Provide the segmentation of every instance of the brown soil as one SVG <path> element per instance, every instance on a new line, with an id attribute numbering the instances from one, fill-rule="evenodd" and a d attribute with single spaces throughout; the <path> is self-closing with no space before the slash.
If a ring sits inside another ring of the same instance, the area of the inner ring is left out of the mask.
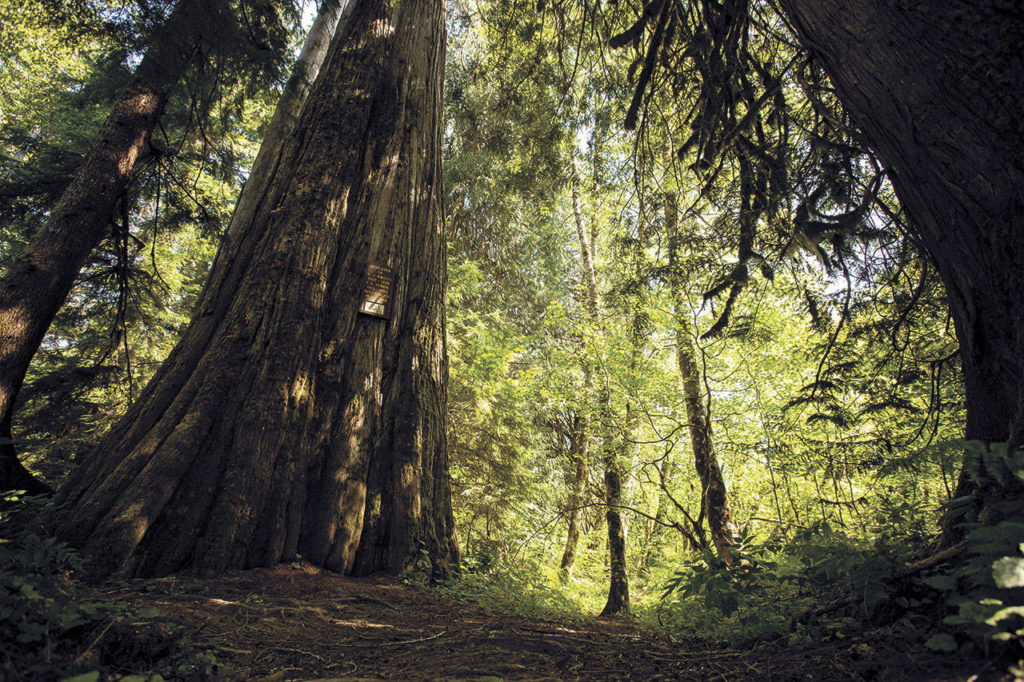
<path id="1" fill-rule="evenodd" d="M 134 623 L 139 633 L 149 628 L 170 628 L 194 642 L 207 642 L 216 661 L 213 678 L 225 680 L 432 680 L 494 682 L 501 680 L 949 680 L 966 678 L 924 654 L 914 656 L 889 650 L 880 653 L 869 643 L 832 643 L 801 651 L 768 645 L 746 649 L 717 648 L 697 641 L 674 642 L 639 631 L 631 621 L 595 620 L 585 625 L 568 625 L 492 612 L 472 603 L 455 600 L 426 587 L 408 586 L 390 578 L 352 579 L 306 567 L 285 567 L 235 572 L 217 579 L 171 578 L 138 583 L 106 595 L 152 620 Z"/>

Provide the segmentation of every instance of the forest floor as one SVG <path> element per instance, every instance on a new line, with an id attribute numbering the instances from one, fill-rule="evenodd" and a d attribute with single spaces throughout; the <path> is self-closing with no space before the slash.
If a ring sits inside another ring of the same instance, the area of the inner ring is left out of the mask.
<path id="1" fill-rule="evenodd" d="M 169 633 L 205 648 L 206 669 L 193 672 L 192 679 L 285 681 L 430 680 L 492 682 L 504 680 L 964 680 L 967 676 L 922 651 L 915 656 L 865 641 L 822 643 L 802 650 L 774 644 L 732 649 L 692 640 L 674 641 L 639 630 L 631 620 L 594 619 L 583 625 L 525 618 L 491 611 L 471 602 L 456 600 L 430 588 L 382 578 L 353 579 L 299 565 L 230 573 L 217 579 L 171 578 L 139 582 L 107 594 L 104 598 L 131 608 L 136 652 L 128 652 L 138 665 L 143 657 L 157 655 L 147 646 L 168 639 Z"/>

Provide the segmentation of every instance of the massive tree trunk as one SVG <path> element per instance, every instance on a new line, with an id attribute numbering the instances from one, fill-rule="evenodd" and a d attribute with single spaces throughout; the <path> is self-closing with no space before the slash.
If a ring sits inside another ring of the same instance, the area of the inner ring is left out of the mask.
<path id="1" fill-rule="evenodd" d="M 11 428 L 16 398 L 33 357 L 85 261 L 107 230 L 111 215 L 148 144 L 150 135 L 162 115 L 171 90 L 197 55 L 201 30 L 217 23 L 211 18 L 224 9 L 225 2 L 179 1 L 136 70 L 134 76 L 100 130 L 99 136 L 41 229 L 31 239 L 0 282 L 0 491 L 29 487 L 30 492 L 47 492 L 48 488 L 34 479 L 17 459 Z"/>
<path id="2" fill-rule="evenodd" d="M 668 190 L 665 194 L 665 230 L 669 240 L 669 276 L 673 299 L 677 364 L 682 384 L 695 469 L 701 484 L 701 509 L 707 520 L 712 542 L 720 559 L 730 567 L 735 561 L 737 540 L 725 482 L 714 450 L 709 406 L 705 402 L 692 328 L 688 320 L 689 311 L 683 287 L 683 281 L 676 193 Z"/>
<path id="3" fill-rule="evenodd" d="M 354 0 L 254 216 L 215 266 L 189 329 L 135 405 L 60 492 L 59 534 L 84 550 L 96 574 L 159 575 L 182 570 L 211 574 L 235 567 L 263 566 L 301 556 L 333 570 L 361 574 L 408 569 L 426 557 L 437 575 L 450 569 L 457 558 L 451 510 L 445 428 L 447 375 L 444 324 L 445 246 L 441 220 L 440 101 L 444 62 L 443 0 L 405 0 L 393 8 L 386 0 Z M 363 307 L 370 289 L 382 293 L 383 305 Z"/>
<path id="4" fill-rule="evenodd" d="M 915 3 L 898 0 L 780 0 L 805 45 L 829 75 L 847 112 L 884 163 L 917 239 L 933 259 L 945 285 L 957 332 L 965 383 L 968 439 L 1020 445 L 1024 437 L 1024 226 L 1024 90 L 1020 76 L 1023 71 L 1024 20 L 1016 3 L 956 0 L 938 3 Z M 957 495 L 972 492 L 970 477 L 962 474 Z"/>

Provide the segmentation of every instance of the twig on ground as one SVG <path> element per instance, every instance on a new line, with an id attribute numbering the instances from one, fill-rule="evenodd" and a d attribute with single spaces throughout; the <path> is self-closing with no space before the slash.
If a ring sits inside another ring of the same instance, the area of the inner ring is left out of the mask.
<path id="1" fill-rule="evenodd" d="M 427 641 L 435 639 L 447 633 L 449 631 L 445 630 L 430 636 L 415 639 L 387 642 L 372 642 L 372 644 L 384 646 L 389 645 L 396 645 L 409 644 Z"/>
<path id="2" fill-rule="evenodd" d="M 84 658 L 100 641 L 114 624 L 114 620 L 112 618 L 102 630 L 100 633 L 74 660 L 76 664 L 81 662 Z"/>
<path id="3" fill-rule="evenodd" d="M 253 652 L 250 650 L 239 649 L 218 645 L 216 647 L 217 651 L 222 651 L 228 653 L 243 655 L 251 655 Z"/>
<path id="4" fill-rule="evenodd" d="M 267 647 L 275 651 L 278 651 L 290 653 L 295 653 L 303 655 L 312 657 L 322 661 L 323 659 L 321 656 L 313 652 L 304 650 L 284 647 L 276 646 L 271 647 Z"/>

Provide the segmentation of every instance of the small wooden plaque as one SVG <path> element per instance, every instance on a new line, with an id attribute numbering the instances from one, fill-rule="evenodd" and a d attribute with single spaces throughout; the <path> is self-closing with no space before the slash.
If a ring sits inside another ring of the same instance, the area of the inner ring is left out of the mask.
<path id="1" fill-rule="evenodd" d="M 368 267 L 363 299 L 359 312 L 364 314 L 387 319 L 390 315 L 391 290 L 393 279 L 393 271 L 391 267 L 381 264 L 371 263 Z"/>

